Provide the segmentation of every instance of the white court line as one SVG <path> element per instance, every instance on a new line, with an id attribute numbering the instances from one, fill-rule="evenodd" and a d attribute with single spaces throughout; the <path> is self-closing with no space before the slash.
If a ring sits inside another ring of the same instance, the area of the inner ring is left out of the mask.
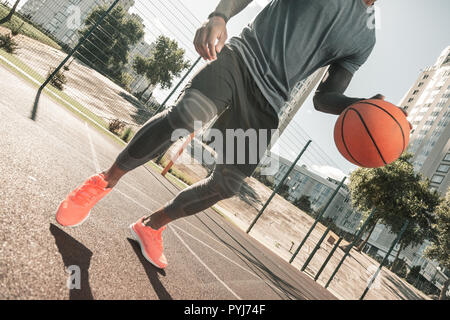
<path id="1" fill-rule="evenodd" d="M 232 289 L 227 286 L 225 282 L 224 282 L 211 270 L 195 252 L 189 247 L 179 234 L 175 231 L 173 227 L 169 225 L 169 227 L 171 230 L 184 245 L 199 262 L 216 278 L 228 291 L 234 295 L 237 299 L 242 300 L 242 298 L 237 295 Z"/>
<path id="2" fill-rule="evenodd" d="M 149 195 L 145 193 L 128 183 L 124 181 L 119 182 L 122 183 L 126 185 L 130 188 L 138 192 L 142 195 L 146 197 L 149 200 L 158 206 L 163 206 L 164 204 L 154 200 Z M 156 178 L 155 180 L 157 180 Z"/>
<path id="3" fill-rule="evenodd" d="M 197 254 L 192 250 L 178 233 L 170 226 L 169 227 L 170 229 L 182 243 L 200 263 L 219 281 L 228 291 L 234 295 L 237 299 L 242 300 L 230 287 L 215 274 Z M 138 202 L 131 197 L 124 193 L 119 190 L 115 190 L 127 198 L 140 206 L 145 209 L 151 211 L 143 205 Z M 94 165 L 97 167 L 95 168 L 99 167 L 95 149 L 92 142 L 91 144 L 91 149 L 93 157 Z M 88 130 L 88 134 L 90 141 L 91 142 L 93 141 L 90 137 L 89 130 L 87 126 L 87 123 L 85 123 Z"/>
<path id="4" fill-rule="evenodd" d="M 171 225 L 186 234 L 190 237 L 194 239 L 202 244 L 211 250 L 218 254 L 224 258 L 252 275 L 257 278 L 260 279 L 260 277 L 251 271 L 242 266 L 233 260 L 229 258 L 220 252 L 210 246 L 196 237 L 191 234 L 183 229 L 176 225 Z"/>
<path id="5" fill-rule="evenodd" d="M 250 270 L 242 266 L 233 260 L 224 255 L 211 247 L 199 239 L 189 233 L 178 226 L 174 225 L 176 227 L 181 231 L 182 231 L 205 246 L 214 251 L 223 257 L 247 272 L 256 277 L 262 281 L 267 285 L 273 289 L 279 291 L 277 292 L 282 293 L 286 294 L 278 288 L 273 286 L 264 279 Z M 205 231 L 197 227 L 188 221 L 184 220 L 183 221 L 199 231 L 214 241 L 223 246 L 226 247 L 224 244 L 205 232 Z"/>

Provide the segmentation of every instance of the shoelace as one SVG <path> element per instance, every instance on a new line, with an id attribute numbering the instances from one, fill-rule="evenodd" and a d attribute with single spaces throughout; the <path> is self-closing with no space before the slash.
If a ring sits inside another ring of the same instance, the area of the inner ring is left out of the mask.
<path id="1" fill-rule="evenodd" d="M 98 185 L 94 182 L 89 182 L 82 186 L 71 196 L 71 200 L 78 204 L 83 206 L 89 204 L 93 199 L 96 196 L 101 192 L 105 190 L 102 187 Z"/>

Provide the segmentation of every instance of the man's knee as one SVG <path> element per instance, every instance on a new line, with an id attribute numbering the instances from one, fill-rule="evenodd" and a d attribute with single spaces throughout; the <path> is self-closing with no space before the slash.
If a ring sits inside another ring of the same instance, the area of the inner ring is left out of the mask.
<path id="1" fill-rule="evenodd" d="M 195 121 L 199 121 L 204 125 L 215 117 L 218 113 L 217 107 L 212 100 L 207 97 L 198 90 L 194 89 L 189 89 L 185 91 L 177 102 L 175 106 L 171 107 L 167 115 L 168 121 L 172 129 L 185 129 L 191 131 L 195 128 Z"/>
<path id="2" fill-rule="evenodd" d="M 215 185 L 215 188 L 219 193 L 223 199 L 227 199 L 233 197 L 239 193 L 244 181 L 245 177 L 238 169 L 233 167 L 228 166 L 226 167 L 215 168 L 212 179 Z"/>

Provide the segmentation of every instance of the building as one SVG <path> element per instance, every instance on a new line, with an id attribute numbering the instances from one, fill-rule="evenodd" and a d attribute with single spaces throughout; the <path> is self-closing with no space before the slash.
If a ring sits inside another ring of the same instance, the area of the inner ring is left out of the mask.
<path id="1" fill-rule="evenodd" d="M 34 23 L 41 26 L 57 39 L 70 47 L 75 46 L 79 39 L 78 31 L 87 17 L 94 8 L 100 5 L 108 6 L 112 4 L 113 0 L 69 0 L 63 1 L 41 0 L 28 0 L 19 11 Z M 120 4 L 127 12 L 134 4 L 134 0 L 121 0 Z"/>
<path id="2" fill-rule="evenodd" d="M 431 184 L 434 189 L 438 190 L 441 194 L 445 194 L 450 184 L 450 104 L 449 100 L 450 94 L 450 45 L 442 53 L 434 66 L 429 67 L 422 71 L 414 84 L 403 99 L 400 105 L 404 107 L 409 113 L 409 119 L 414 128 L 412 133 L 408 150 L 414 154 L 413 163 L 416 171 L 420 172 L 431 180 Z"/>
<path id="3" fill-rule="evenodd" d="M 281 135 L 293 119 L 296 114 L 313 90 L 318 84 L 322 79 L 324 75 L 328 68 L 325 67 L 318 70 L 306 79 L 299 82 L 292 90 L 291 94 L 291 98 L 280 111 L 279 130 L 280 137 Z"/>
<path id="4" fill-rule="evenodd" d="M 317 212 L 324 207 L 338 186 L 340 182 L 330 178 L 326 179 L 311 171 L 305 166 L 296 165 L 289 175 L 285 184 L 289 187 L 288 191 L 289 195 L 287 200 L 293 202 L 303 196 L 308 196 L 311 203 L 311 209 Z M 322 217 L 332 219 L 336 226 L 346 232 L 354 234 L 360 225 L 362 215 L 354 210 L 351 205 L 350 196 L 348 187 L 344 184 L 328 207 Z M 280 156 L 276 156 L 279 164 L 279 170 L 273 177 L 273 184 L 278 185 L 291 166 L 292 162 Z M 270 165 L 271 161 L 276 161 L 273 154 L 269 153 L 260 161 L 262 166 Z"/>

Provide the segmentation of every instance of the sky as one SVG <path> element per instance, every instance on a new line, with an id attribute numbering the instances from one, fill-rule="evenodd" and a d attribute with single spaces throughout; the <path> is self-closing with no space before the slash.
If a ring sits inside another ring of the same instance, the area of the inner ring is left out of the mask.
<path id="1" fill-rule="evenodd" d="M 376 4 L 378 12 L 377 44 L 368 61 L 355 75 L 346 93 L 348 96 L 367 98 L 379 93 L 385 95 L 388 101 L 397 104 L 413 84 L 421 70 L 434 64 L 442 50 L 450 44 L 450 0 L 378 0 Z M 177 39 L 186 51 L 187 57 L 193 61 L 198 57 L 192 45 L 193 38 L 196 30 L 218 4 L 218 0 L 137 0 L 131 11 L 143 16 L 146 27 L 146 40 L 151 41 L 158 35 L 162 33 Z M 302 107 L 290 125 L 290 129 L 296 132 L 301 128 L 312 140 L 317 149 L 327 157 L 331 161 L 322 161 L 321 166 L 328 162 L 331 167 L 322 167 L 317 170 L 338 179 L 343 173 L 347 173 L 356 168 L 339 154 L 333 141 L 333 130 L 337 117 L 315 111 L 310 97 Z M 228 23 L 229 37 L 238 36 L 244 26 L 248 24 L 269 1 L 265 0 L 254 0 L 248 7 Z M 282 136 L 288 146 L 280 150 L 281 155 L 293 160 L 294 155 L 300 152 L 301 146 Z M 161 102 L 167 96 L 168 90 L 158 90 L 154 94 Z M 176 94 L 170 102 L 174 101 Z"/>

